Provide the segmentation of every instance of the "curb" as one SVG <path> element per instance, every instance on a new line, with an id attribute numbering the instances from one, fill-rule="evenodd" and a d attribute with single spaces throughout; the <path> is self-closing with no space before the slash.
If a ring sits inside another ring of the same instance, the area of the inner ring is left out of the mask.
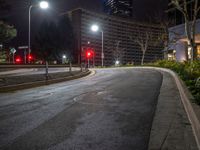
<path id="1" fill-rule="evenodd" d="M 185 88 L 183 86 L 184 83 L 182 81 L 178 76 L 176 73 L 171 70 L 162 68 L 150 67 L 144 67 L 142 68 L 153 69 L 159 71 L 163 71 L 169 73 L 174 79 L 180 94 L 181 100 L 183 104 L 185 110 L 189 120 L 191 124 L 191 125 L 195 138 L 198 148 L 199 150 L 200 148 L 200 121 L 197 116 L 190 100 L 191 96 L 189 91 Z M 141 68 L 140 66 L 139 68 Z"/>
<path id="2" fill-rule="evenodd" d="M 200 150 L 200 121 L 199 121 L 194 109 L 193 108 L 191 103 L 188 97 L 188 95 L 186 95 L 185 89 L 183 87 L 181 83 L 181 81 L 179 77 L 174 72 L 170 70 L 166 70 L 166 72 L 170 73 L 174 78 L 177 86 L 178 87 L 182 102 L 184 106 L 186 112 L 188 116 L 190 122 L 192 126 L 193 131 L 197 144 L 197 145 Z"/>
<path id="3" fill-rule="evenodd" d="M 91 74 L 91 72 L 89 69 L 88 71 L 79 73 L 79 74 L 66 77 L 62 78 L 53 79 L 40 81 L 32 82 L 25 83 L 21 84 L 12 85 L 0 87 L 0 93 L 7 92 L 9 92 L 19 90 L 30 88 L 41 86 L 52 84 L 53 84 L 66 81 L 72 80 L 87 76 L 87 75 Z"/>

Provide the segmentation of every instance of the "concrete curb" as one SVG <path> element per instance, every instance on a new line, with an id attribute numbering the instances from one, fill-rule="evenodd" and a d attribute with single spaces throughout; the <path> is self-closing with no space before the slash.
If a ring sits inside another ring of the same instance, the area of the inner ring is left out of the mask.
<path id="1" fill-rule="evenodd" d="M 176 73 L 171 70 L 162 68 L 150 67 L 144 67 L 142 68 L 153 69 L 159 71 L 167 72 L 168 73 L 173 77 L 175 81 L 180 94 L 181 99 L 185 110 L 187 114 L 189 120 L 191 124 L 192 128 L 196 141 L 198 148 L 199 150 L 200 148 L 200 120 L 199 120 L 195 111 L 190 100 L 191 96 L 185 93 L 191 93 L 185 88 L 184 88 L 182 84 L 183 84 L 181 79 L 180 79 Z M 140 68 L 142 67 L 137 67 Z"/>
<path id="2" fill-rule="evenodd" d="M 30 88 L 41 86 L 57 83 L 76 79 L 83 77 L 84 77 L 90 74 L 91 72 L 89 69 L 88 71 L 82 72 L 76 75 L 69 76 L 67 77 L 54 79 L 46 80 L 41 81 L 31 82 L 20 84 L 6 86 L 0 87 L 0 91 L 1 93 L 6 92 L 14 91 L 19 90 Z"/>

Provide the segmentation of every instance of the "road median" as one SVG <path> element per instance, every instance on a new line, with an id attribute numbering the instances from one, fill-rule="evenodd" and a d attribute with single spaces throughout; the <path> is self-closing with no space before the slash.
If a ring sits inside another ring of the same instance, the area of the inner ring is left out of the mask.
<path id="1" fill-rule="evenodd" d="M 47 78 L 45 74 L 36 75 L 20 76 L 14 76 L 5 78 L 1 78 L 0 83 L 0 93 L 14 91 L 24 89 L 36 87 L 46 85 L 62 82 L 77 79 L 88 75 L 92 72 L 88 70 L 85 71 L 74 71 L 70 72 L 54 73 L 49 74 Z"/>

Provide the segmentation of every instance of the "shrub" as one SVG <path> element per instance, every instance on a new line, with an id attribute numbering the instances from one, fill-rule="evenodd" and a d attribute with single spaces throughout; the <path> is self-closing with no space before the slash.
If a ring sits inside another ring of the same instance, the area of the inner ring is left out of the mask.
<path id="1" fill-rule="evenodd" d="M 180 76 L 182 80 L 184 80 L 188 88 L 191 92 L 193 95 L 195 99 L 196 103 L 200 105 L 200 87 L 195 86 L 197 81 L 199 77 L 200 79 L 200 61 L 186 62 L 181 63 L 173 61 L 164 60 L 160 60 L 152 64 L 149 65 L 153 66 L 152 65 L 154 66 L 166 68 L 170 69 L 174 71 Z"/>

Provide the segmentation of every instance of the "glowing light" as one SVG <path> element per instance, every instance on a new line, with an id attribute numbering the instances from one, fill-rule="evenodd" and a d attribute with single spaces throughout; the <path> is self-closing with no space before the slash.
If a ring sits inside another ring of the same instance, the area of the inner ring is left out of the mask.
<path id="1" fill-rule="evenodd" d="M 61 56 L 64 58 L 62 59 L 66 59 L 66 55 Z"/>
<path id="2" fill-rule="evenodd" d="M 121 62 L 117 60 L 115 63 L 115 65 L 119 65 L 120 63 Z"/>
<path id="3" fill-rule="evenodd" d="M 50 6 L 49 5 L 47 1 L 41 1 L 40 4 L 40 8 L 45 9 L 46 9 Z"/>
<path id="4" fill-rule="evenodd" d="M 21 60 L 20 58 L 16 58 L 16 62 L 18 63 L 22 61 Z"/>
<path id="5" fill-rule="evenodd" d="M 99 26 L 97 25 L 93 25 L 92 24 L 91 29 L 93 32 L 97 32 L 99 30 Z"/>
<path id="6" fill-rule="evenodd" d="M 91 56 L 91 53 L 89 52 L 87 53 L 88 57 Z"/>

